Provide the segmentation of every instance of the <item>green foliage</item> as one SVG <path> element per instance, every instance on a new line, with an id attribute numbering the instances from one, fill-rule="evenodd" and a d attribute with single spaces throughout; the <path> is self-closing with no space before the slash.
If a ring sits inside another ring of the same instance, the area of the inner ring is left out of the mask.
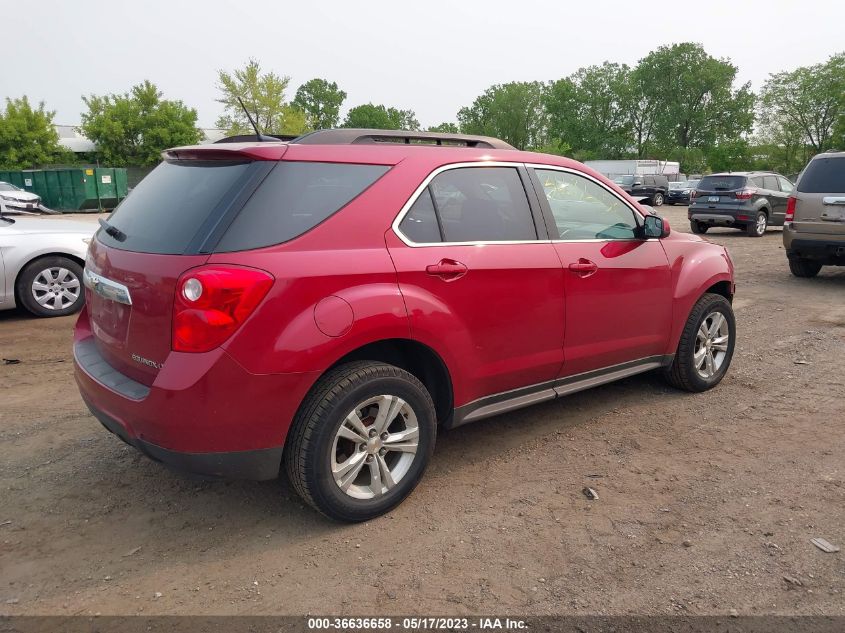
<path id="1" fill-rule="evenodd" d="M 329 82 L 324 79 L 315 78 L 308 81 L 299 87 L 293 100 L 292 104 L 306 114 L 309 126 L 313 129 L 329 129 L 337 127 L 339 122 L 339 111 L 347 95 L 344 91 L 340 90 L 335 82 Z"/>
<path id="2" fill-rule="evenodd" d="M 420 129 L 420 125 L 413 110 L 402 110 L 392 107 L 386 107 L 382 105 L 375 105 L 371 103 L 357 106 L 349 110 L 342 126 L 346 128 L 360 128 L 416 131 Z"/>
<path id="3" fill-rule="evenodd" d="M 65 150 L 58 144 L 59 137 L 53 125 L 55 112 L 46 110 L 43 102 L 34 110 L 27 97 L 16 99 L 6 99 L 5 112 L 0 112 L 0 169 L 15 170 L 31 168 L 72 159 L 73 154 Z"/>
<path id="4" fill-rule="evenodd" d="M 546 136 L 546 111 L 544 105 L 546 86 L 540 82 L 513 82 L 492 86 L 474 100 L 473 105 L 459 109 L 457 116 L 462 133 L 477 134 L 497 137 L 519 149 L 534 148 L 545 144 Z"/>
<path id="5" fill-rule="evenodd" d="M 197 117 L 196 110 L 185 106 L 181 101 L 164 100 L 155 85 L 148 81 L 132 87 L 129 93 L 82 97 L 89 111 L 81 114 L 82 122 L 81 131 L 96 144 L 101 163 L 116 166 L 146 166 L 156 164 L 160 159 L 160 153 L 166 148 L 197 143 L 202 137 L 201 131 L 196 127 Z"/>
<path id="6" fill-rule="evenodd" d="M 259 62 L 251 58 L 244 68 L 238 69 L 232 73 L 222 70 L 218 71 L 218 88 L 223 96 L 216 101 L 224 105 L 224 113 L 216 122 L 217 127 L 226 130 L 228 135 L 255 133 L 238 100 L 239 96 L 255 122 L 260 132 L 270 134 L 300 134 L 310 129 L 307 114 L 303 109 L 285 102 L 285 94 L 291 78 L 270 72 L 262 73 Z"/>
<path id="7" fill-rule="evenodd" d="M 602 158 L 607 159 L 623 158 L 630 150 L 632 127 L 629 112 L 626 89 L 630 74 L 628 66 L 606 62 L 602 65 L 580 69 L 569 77 L 552 82 L 546 100 L 550 137 L 564 141 L 575 150 L 572 155 L 579 160 Z"/>
<path id="8" fill-rule="evenodd" d="M 754 96 L 748 83 L 734 91 L 733 84 L 738 69 L 727 60 L 721 60 L 708 55 L 700 44 L 683 43 L 658 48 L 638 63 L 637 72 L 641 77 L 647 97 L 655 102 L 654 141 L 658 151 L 666 152 L 676 147 L 684 149 L 711 147 L 725 140 L 734 140 L 751 131 L 754 119 Z"/>
<path id="9" fill-rule="evenodd" d="M 760 118 L 761 138 L 779 145 L 796 146 L 807 145 L 816 153 L 845 144 L 845 52 L 831 57 L 827 62 L 807 67 L 800 67 L 792 71 L 772 74 L 762 88 L 760 100 Z"/>
<path id="10" fill-rule="evenodd" d="M 426 129 L 430 132 L 444 133 L 455 134 L 459 133 L 459 127 L 454 123 L 448 122 L 444 122 Z"/>

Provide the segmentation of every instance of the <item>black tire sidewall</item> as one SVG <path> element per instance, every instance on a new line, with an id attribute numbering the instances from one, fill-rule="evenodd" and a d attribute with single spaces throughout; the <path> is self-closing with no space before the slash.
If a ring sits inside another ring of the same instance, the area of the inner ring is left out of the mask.
<path id="1" fill-rule="evenodd" d="M 436 437 L 436 419 L 433 405 L 429 396 L 411 381 L 401 378 L 381 377 L 356 386 L 345 392 L 341 398 L 332 403 L 314 438 L 313 447 L 305 458 L 310 462 L 308 471 L 316 475 L 309 483 L 314 500 L 322 511 L 332 518 L 349 521 L 362 521 L 381 515 L 396 506 L 412 492 L 424 473 L 433 451 Z M 419 443 L 417 453 L 409 471 L 393 489 L 376 500 L 361 500 L 350 497 L 338 487 L 331 473 L 331 452 L 336 431 L 349 412 L 362 402 L 377 395 L 392 395 L 400 397 L 410 405 L 416 415 L 419 428 Z"/>
<path id="2" fill-rule="evenodd" d="M 27 264 L 20 273 L 16 286 L 17 297 L 21 305 L 32 314 L 39 317 L 57 317 L 70 315 L 80 310 L 84 302 L 83 275 L 83 268 L 78 262 L 63 256 L 58 255 L 39 258 Z M 71 271 L 76 277 L 79 283 L 79 296 L 73 304 L 61 310 L 48 310 L 39 305 L 32 294 L 32 284 L 39 273 L 43 270 L 54 267 L 63 267 Z"/>
<path id="3" fill-rule="evenodd" d="M 684 335 L 692 338 L 688 343 L 686 357 L 678 360 L 685 365 L 689 380 L 693 385 L 696 391 L 704 391 L 717 385 L 723 378 L 731 364 L 736 342 L 736 323 L 731 304 L 723 297 L 716 295 L 708 295 L 702 309 L 696 310 L 689 316 L 694 319 L 694 326 L 685 330 Z M 707 316 L 716 310 L 720 311 L 728 321 L 729 327 L 729 340 L 727 354 L 721 367 L 711 378 L 707 379 L 700 376 L 694 365 L 693 357 L 697 332 Z"/>

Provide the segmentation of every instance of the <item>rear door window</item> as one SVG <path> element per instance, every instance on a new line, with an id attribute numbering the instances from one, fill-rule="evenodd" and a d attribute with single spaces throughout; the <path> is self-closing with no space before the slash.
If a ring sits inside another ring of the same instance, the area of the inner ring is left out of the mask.
<path id="1" fill-rule="evenodd" d="M 779 191 L 779 187 L 776 176 L 765 176 L 763 179 L 765 189 L 773 191 Z"/>
<path id="2" fill-rule="evenodd" d="M 792 183 L 787 179 L 779 175 L 777 178 L 780 185 L 781 191 L 788 193 L 792 192 L 794 187 Z"/>
<path id="3" fill-rule="evenodd" d="M 436 176 L 429 185 L 436 210 L 439 216 L 444 242 L 484 242 L 537 240 L 537 234 L 528 200 L 518 171 L 512 167 L 466 167 L 447 170 Z"/>
<path id="4" fill-rule="evenodd" d="M 443 241 L 438 220 L 429 189 L 427 187 L 418 197 L 398 227 L 408 239 L 418 244 L 437 243 Z"/>
<path id="5" fill-rule="evenodd" d="M 797 191 L 807 193 L 845 193 L 845 157 L 838 156 L 834 157 L 818 158 L 810 162 L 798 181 Z"/>
<path id="6" fill-rule="evenodd" d="M 216 247 L 217 253 L 253 249 L 283 243 L 301 235 L 325 220 L 345 206 L 380 178 L 390 168 L 382 165 L 281 161 L 270 173 L 240 211 Z"/>
<path id="7" fill-rule="evenodd" d="M 245 162 L 202 161 L 174 161 L 162 163 L 137 185 L 108 218 L 108 222 L 125 234 L 126 238 L 120 242 L 100 229 L 97 240 L 116 249 L 159 254 L 182 254 L 203 225 L 218 207 L 231 190 L 239 190 L 251 163 Z"/>

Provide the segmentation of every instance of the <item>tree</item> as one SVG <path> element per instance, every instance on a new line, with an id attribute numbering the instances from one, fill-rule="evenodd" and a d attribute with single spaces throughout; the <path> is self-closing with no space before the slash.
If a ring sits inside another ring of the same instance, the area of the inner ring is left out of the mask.
<path id="1" fill-rule="evenodd" d="M 340 90 L 335 82 L 329 82 L 324 79 L 315 78 L 308 81 L 299 87 L 293 100 L 292 104 L 305 113 L 310 127 L 314 129 L 328 129 L 337 127 L 339 122 L 339 111 L 347 95 L 344 91 Z"/>
<path id="2" fill-rule="evenodd" d="M 44 102 L 40 102 L 38 108 L 33 109 L 27 97 L 24 96 L 18 99 L 6 99 L 5 112 L 0 112 L 0 168 L 11 170 L 26 169 L 61 161 L 66 162 L 69 153 L 58 144 L 59 137 L 53 125 L 55 112 L 45 110 Z"/>
<path id="3" fill-rule="evenodd" d="M 505 84 L 491 86 L 469 106 L 460 109 L 457 116 L 462 132 L 497 137 L 520 149 L 539 147 L 545 143 L 546 129 L 546 114 L 544 106 L 546 87 L 540 82 L 513 82 Z"/>
<path id="4" fill-rule="evenodd" d="M 404 130 L 415 131 L 421 129 L 413 110 L 402 110 L 392 107 L 386 107 L 382 105 L 375 105 L 370 103 L 357 106 L 349 110 L 342 126 L 346 128 L 358 128 Z"/>
<path id="5" fill-rule="evenodd" d="M 770 75 L 761 92 L 760 117 L 763 134 L 782 142 L 809 145 L 813 153 L 821 152 L 845 142 L 845 83 L 845 52 L 833 56 L 824 63 Z"/>
<path id="6" fill-rule="evenodd" d="M 102 162 L 116 166 L 146 166 L 156 164 L 160 159 L 160 152 L 169 147 L 196 144 L 203 135 L 196 125 L 197 119 L 197 110 L 185 106 L 182 101 L 164 100 L 156 86 L 147 80 L 133 87 L 128 93 L 83 97 L 88 110 L 81 115 L 82 123 L 80 130 L 97 145 L 97 151 Z"/>
<path id="7" fill-rule="evenodd" d="M 550 85 L 545 103 L 549 122 L 549 136 L 567 144 L 572 150 L 573 156 L 581 160 L 600 158 L 612 159 L 624 157 L 630 149 L 632 127 L 625 99 L 630 70 L 627 66 L 606 62 L 601 65 L 580 69 L 569 77 L 554 82 Z"/>
<path id="8" fill-rule="evenodd" d="M 290 78 L 286 76 L 280 76 L 272 72 L 262 73 L 259 62 L 251 58 L 246 66 L 231 73 L 222 70 L 218 71 L 218 88 L 222 93 L 222 97 L 216 101 L 224 105 L 224 114 L 217 119 L 216 126 L 231 135 L 253 133 L 253 129 L 238 99 L 242 100 L 246 109 L 250 113 L 260 132 L 268 134 L 300 134 L 308 130 L 307 116 L 300 108 L 285 102 L 285 92 L 289 84 Z"/>
<path id="9" fill-rule="evenodd" d="M 454 123 L 448 122 L 444 122 L 426 129 L 430 132 L 455 134 L 459 133 L 459 127 Z"/>
<path id="10" fill-rule="evenodd" d="M 682 43 L 658 48 L 639 62 L 637 70 L 648 98 L 655 103 L 654 135 L 658 149 L 665 151 L 675 148 L 706 148 L 727 139 L 736 139 L 751 131 L 754 119 L 754 98 L 749 82 L 734 91 L 733 84 L 738 69 L 729 60 L 717 59 L 707 54 L 701 45 L 693 43 Z"/>

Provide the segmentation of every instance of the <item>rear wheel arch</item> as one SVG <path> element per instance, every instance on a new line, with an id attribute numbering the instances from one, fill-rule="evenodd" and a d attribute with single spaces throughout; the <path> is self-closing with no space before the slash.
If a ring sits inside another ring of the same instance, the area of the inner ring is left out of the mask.
<path id="1" fill-rule="evenodd" d="M 434 402 L 438 422 L 442 423 L 450 417 L 454 407 L 452 381 L 448 367 L 439 354 L 429 346 L 411 339 L 394 338 L 374 341 L 352 350 L 337 360 L 322 373 L 324 375 L 339 365 L 357 361 L 367 361 L 385 363 L 401 368 L 415 376 L 428 390 Z"/>

